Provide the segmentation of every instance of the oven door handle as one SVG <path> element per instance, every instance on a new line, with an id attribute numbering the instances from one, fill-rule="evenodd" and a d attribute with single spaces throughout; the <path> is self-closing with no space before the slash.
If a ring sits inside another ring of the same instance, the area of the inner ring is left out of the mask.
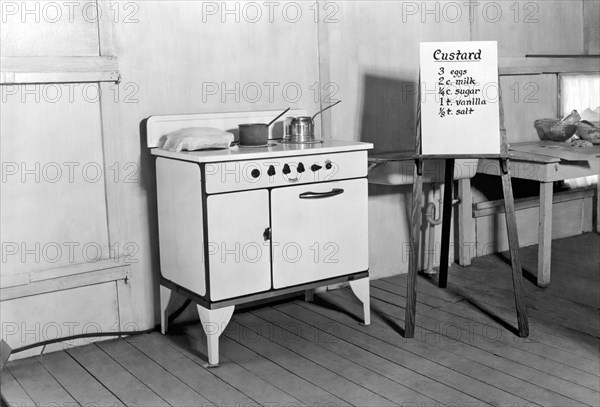
<path id="1" fill-rule="evenodd" d="M 299 198 L 302 199 L 319 199 L 331 197 L 342 194 L 344 193 L 344 189 L 339 188 L 335 188 L 330 191 L 326 192 L 312 192 L 310 191 L 299 194 Z"/>

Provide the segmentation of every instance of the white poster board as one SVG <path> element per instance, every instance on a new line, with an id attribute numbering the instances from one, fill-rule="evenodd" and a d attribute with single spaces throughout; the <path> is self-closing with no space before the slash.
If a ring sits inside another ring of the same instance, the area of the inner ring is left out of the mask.
<path id="1" fill-rule="evenodd" d="M 420 44 L 421 112 L 421 153 L 425 155 L 500 154 L 501 150 L 500 127 L 497 43 L 493 41 L 478 41 L 476 42 L 429 42 Z"/>

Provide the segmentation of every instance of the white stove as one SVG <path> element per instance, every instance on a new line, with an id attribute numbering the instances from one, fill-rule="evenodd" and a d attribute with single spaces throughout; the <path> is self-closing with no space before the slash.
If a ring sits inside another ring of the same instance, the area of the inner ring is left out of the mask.
<path id="1" fill-rule="evenodd" d="M 218 338 L 227 324 L 237 304 L 305 290 L 309 294 L 313 288 L 349 281 L 354 292 L 363 303 L 365 325 L 369 323 L 367 150 L 373 147 L 368 143 L 333 141 L 311 144 L 289 144 L 271 140 L 267 147 L 181 152 L 170 152 L 156 147 L 164 134 L 184 127 L 203 126 L 232 129 L 239 123 L 267 121 L 268 117 L 276 117 L 277 111 L 210 115 L 151 116 L 147 122 L 148 145 L 156 160 L 161 276 L 161 326 L 164 334 L 167 329 L 167 307 L 172 292 L 176 291 L 195 301 L 208 339 L 208 359 L 211 366 L 218 366 Z"/>

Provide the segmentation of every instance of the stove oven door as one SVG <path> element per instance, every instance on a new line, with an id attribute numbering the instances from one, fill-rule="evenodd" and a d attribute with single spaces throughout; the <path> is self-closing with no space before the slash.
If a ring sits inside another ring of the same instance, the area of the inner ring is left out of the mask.
<path id="1" fill-rule="evenodd" d="M 274 189 L 271 194 L 273 285 L 276 289 L 368 270 L 368 201 L 367 179 L 359 179 L 304 185 Z"/>
<path id="2" fill-rule="evenodd" d="M 216 301 L 269 290 L 271 286 L 270 263 L 270 246 L 268 238 L 269 222 L 269 198 L 267 189 L 212 195 L 207 197 L 208 255 L 210 299 Z"/>

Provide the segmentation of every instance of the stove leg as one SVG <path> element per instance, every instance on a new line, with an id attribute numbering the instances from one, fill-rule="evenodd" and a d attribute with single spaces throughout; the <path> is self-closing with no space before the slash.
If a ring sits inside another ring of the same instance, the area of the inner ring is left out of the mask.
<path id="1" fill-rule="evenodd" d="M 350 286 L 353 292 L 358 299 L 363 303 L 364 321 L 364 325 L 370 325 L 370 305 L 369 282 L 369 278 L 367 277 L 362 279 L 350 281 Z"/>
<path id="2" fill-rule="evenodd" d="M 207 309 L 199 305 L 197 305 L 199 315 L 203 329 L 207 337 L 208 357 L 208 367 L 217 367 L 219 364 L 219 337 L 224 331 L 232 316 L 235 306 L 230 306 L 212 310 Z"/>
<path id="3" fill-rule="evenodd" d="M 172 295 L 172 291 L 168 288 L 160 285 L 160 308 L 161 328 L 161 332 L 164 336 L 167 332 L 168 328 L 168 306 Z"/>
<path id="4" fill-rule="evenodd" d="M 308 289 L 306 290 L 305 291 L 305 302 L 313 302 L 314 298 L 315 290 L 313 289 Z"/>

